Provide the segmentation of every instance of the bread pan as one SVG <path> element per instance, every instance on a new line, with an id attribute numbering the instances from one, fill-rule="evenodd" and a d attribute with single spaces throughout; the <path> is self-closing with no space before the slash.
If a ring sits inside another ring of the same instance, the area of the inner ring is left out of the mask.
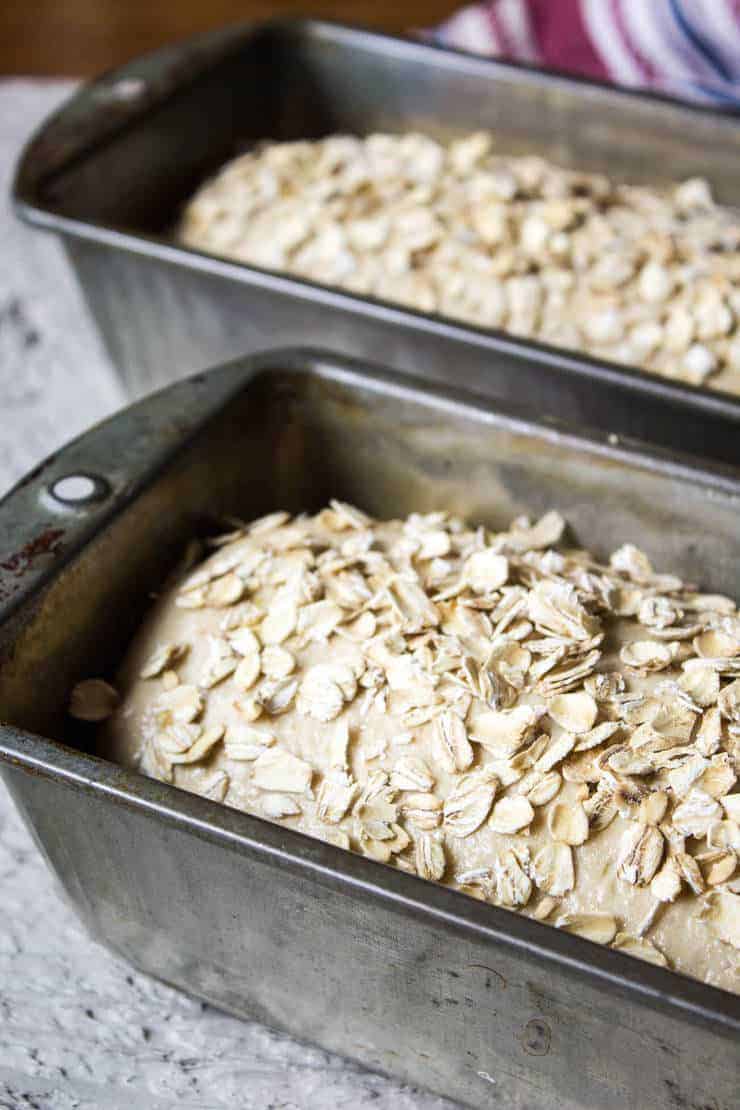
<path id="1" fill-rule="evenodd" d="M 81 677 L 112 674 L 150 598 L 190 537 L 220 529 L 225 517 L 250 517 L 278 507 L 314 511 L 336 495 L 382 517 L 442 507 L 501 528 L 516 514 L 559 506 L 579 538 L 603 554 L 627 539 L 637 540 L 658 565 L 737 596 L 740 478 L 716 467 L 702 469 L 679 458 L 533 421 L 508 407 L 313 351 L 284 351 L 245 359 L 174 385 L 99 425 L 41 465 L 0 503 L 0 762 L 3 777 L 45 857 L 91 934 L 140 968 L 236 1014 L 255 1019 L 477 1108 L 708 1108 L 726 1110 L 737 1105 L 740 998 L 709 986 L 113 765 L 94 755 L 92 731 L 64 716 L 68 691 Z"/>
<path id="2" fill-rule="evenodd" d="M 661 182 L 700 173 L 710 178 L 719 200 L 740 204 L 740 120 L 666 100 L 443 50 L 431 45 L 312 20 L 234 27 L 166 48 L 123 67 L 86 86 L 41 128 L 22 156 L 14 188 L 17 211 L 31 223 L 60 233 L 109 350 L 132 396 L 214 363 L 278 343 L 319 344 L 438 380 L 470 384 L 492 396 L 530 403 L 535 411 L 740 465 L 740 398 L 678 383 L 639 371 L 332 289 L 185 248 L 175 241 L 172 227 L 196 186 L 224 162 L 260 139 L 317 138 L 331 133 L 418 129 L 442 137 L 481 127 L 494 130 L 503 150 L 539 152 L 557 161 L 635 181 Z"/>

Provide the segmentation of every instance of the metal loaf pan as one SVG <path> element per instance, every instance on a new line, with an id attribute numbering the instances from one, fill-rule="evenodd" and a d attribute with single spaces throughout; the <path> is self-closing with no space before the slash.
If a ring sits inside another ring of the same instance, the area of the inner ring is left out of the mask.
<path id="1" fill-rule="evenodd" d="M 638 447 L 613 447 L 604 436 L 589 438 L 529 420 L 508 408 L 321 353 L 292 351 L 253 357 L 177 384 L 101 424 L 40 466 L 0 504 L 0 731 L 1 772 L 43 852 L 91 934 L 144 970 L 239 1015 L 251 1017 L 476 1107 L 624 1110 L 737 1106 L 740 1000 L 733 995 L 112 765 L 90 753 L 91 733 L 64 717 L 68 690 L 79 678 L 112 672 L 155 590 L 191 535 L 215 530 L 225 515 L 253 516 L 273 509 L 316 510 L 334 495 L 382 517 L 442 507 L 502 527 L 516 513 L 560 506 L 578 537 L 605 553 L 626 539 L 638 540 L 658 565 L 736 595 L 740 478 L 717 467 L 705 469 Z M 92 496 L 73 505 L 55 498 L 56 482 L 68 475 L 88 476 Z"/>
<path id="2" fill-rule="evenodd" d="M 301 20 L 231 28 L 170 47 L 120 68 L 82 89 L 31 141 L 20 163 L 14 189 L 16 208 L 27 221 L 60 233 L 113 359 L 133 396 L 211 364 L 278 343 L 319 344 L 438 380 L 460 382 L 497 397 L 530 403 L 534 411 L 737 464 L 740 460 L 740 399 L 552 348 L 206 255 L 177 244 L 171 231 L 182 207 L 199 183 L 230 157 L 262 139 L 316 138 L 330 133 L 420 129 L 442 137 L 480 127 L 493 129 L 503 150 L 539 152 L 558 161 L 634 181 L 660 182 L 700 173 L 710 178 L 721 201 L 740 204 L 740 123 L 738 119 L 671 101 L 442 50 L 433 46 L 319 21 Z"/>

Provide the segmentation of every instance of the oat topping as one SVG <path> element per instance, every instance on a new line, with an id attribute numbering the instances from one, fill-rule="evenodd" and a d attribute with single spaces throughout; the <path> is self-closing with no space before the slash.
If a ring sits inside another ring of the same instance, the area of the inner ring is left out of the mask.
<path id="1" fill-rule="evenodd" d="M 435 750 L 437 758 L 446 771 L 452 773 L 465 771 L 473 762 L 474 753 L 467 736 L 467 731 L 464 723 L 460 716 L 452 710 L 443 710 L 433 722 L 436 744 Z"/>
<path id="2" fill-rule="evenodd" d="M 140 672 L 141 679 L 154 678 L 160 675 L 173 664 L 180 660 L 188 650 L 188 645 L 183 644 L 166 643 L 158 645 Z"/>
<path id="3" fill-rule="evenodd" d="M 238 722 L 228 726 L 224 740 L 224 751 L 227 759 L 239 761 L 254 761 L 269 747 L 275 743 L 275 736 L 264 728 L 252 726 L 247 723 Z"/>
<path id="4" fill-rule="evenodd" d="M 119 702 L 119 696 L 117 690 L 108 683 L 100 679 L 87 679 L 76 684 L 72 690 L 70 696 L 68 710 L 71 716 L 80 720 L 91 722 L 100 722 L 106 720 L 115 710 Z"/>
<path id="5" fill-rule="evenodd" d="M 283 794 L 265 794 L 261 800 L 261 810 L 264 815 L 273 820 L 278 820 L 297 816 L 302 813 L 301 806 L 294 796 Z"/>
<path id="6" fill-rule="evenodd" d="M 216 744 L 220 742 L 224 733 L 224 725 L 217 725 L 210 728 L 203 730 L 198 738 L 191 747 L 186 750 L 170 754 L 169 759 L 171 764 L 183 764 L 198 763 L 205 759 Z"/>
<path id="7" fill-rule="evenodd" d="M 602 944 L 608 944 L 614 939 L 617 932 L 617 922 L 613 916 L 606 914 L 583 914 L 564 915 L 556 921 L 556 925 L 565 930 Z"/>
<path id="8" fill-rule="evenodd" d="M 227 773 L 223 771 L 216 771 L 212 776 L 204 781 L 202 785 L 202 793 L 205 798 L 215 801 L 220 802 L 224 801 L 230 785 L 230 779 Z"/>
<path id="9" fill-rule="evenodd" d="M 553 840 L 574 846 L 582 844 L 588 839 L 590 832 L 588 817 L 581 803 L 577 802 L 571 805 L 557 803 L 550 810 L 548 814 L 548 828 Z"/>
<path id="10" fill-rule="evenodd" d="M 338 824 L 346 814 L 359 790 L 358 785 L 347 771 L 337 767 L 332 767 L 325 776 L 318 793 L 317 802 L 317 814 L 320 819 L 330 824 Z"/>
<path id="11" fill-rule="evenodd" d="M 553 512 L 535 523 L 521 517 L 504 532 L 472 527 L 444 512 L 414 514 L 405 521 L 377 522 L 345 503 L 335 502 L 315 517 L 275 514 L 233 532 L 159 604 L 153 631 L 122 676 L 123 697 L 101 679 L 82 682 L 73 691 L 69 712 L 88 721 L 110 719 L 103 728 L 144 773 L 401 868 L 642 958 L 692 972 L 675 954 L 667 924 L 674 910 L 689 913 L 695 953 L 715 945 L 725 985 L 739 991 L 740 849 L 740 616 L 733 604 L 655 570 L 645 554 L 626 542 L 606 563 L 564 541 L 564 521 Z M 196 596 L 199 606 L 179 607 L 174 602 Z"/>
<path id="12" fill-rule="evenodd" d="M 520 796 L 502 797 L 497 803 L 496 801 L 489 824 L 498 833 L 512 834 L 527 828 L 531 823 L 534 817 L 534 809 L 526 798 Z"/>
<path id="13" fill-rule="evenodd" d="M 443 801 L 434 793 L 408 793 L 401 803 L 401 813 L 412 825 L 421 830 L 427 831 L 437 828 L 442 820 Z"/>
<path id="14" fill-rule="evenodd" d="M 732 211 L 715 206 L 708 183 L 696 178 L 668 188 L 629 185 L 551 164 L 541 158 L 497 152 L 495 136 L 481 132 L 441 144 L 424 134 L 332 136 L 322 140 L 263 145 L 227 164 L 189 203 L 179 233 L 185 244 L 219 255 L 433 313 L 642 368 L 684 382 L 740 393 L 740 344 L 736 323 L 740 308 L 740 227 Z M 475 591 L 499 588 L 506 580 L 506 559 L 496 549 L 471 555 L 468 580 Z M 412 521 L 407 532 L 422 559 L 445 558 L 447 539 L 433 522 L 424 530 Z M 182 605 L 202 605 L 204 582 L 196 578 Z M 335 519 L 361 531 L 365 522 L 334 507 Z M 208 586 L 218 598 L 239 591 L 237 581 Z M 260 536 L 281 527 L 269 521 Z M 544 547 L 558 541 L 545 536 Z"/>
<path id="15" fill-rule="evenodd" d="M 442 842 L 431 832 L 421 832 L 417 838 L 415 848 L 415 859 L 416 871 L 420 877 L 431 880 L 440 881 L 444 875 L 446 864 Z"/>
<path id="16" fill-rule="evenodd" d="M 187 724 L 196 720 L 201 715 L 204 703 L 203 698 L 197 687 L 191 684 L 180 684 L 172 689 L 164 691 L 155 698 L 154 707 L 156 717 L 159 727 L 163 729 L 172 723 Z"/>
<path id="17" fill-rule="evenodd" d="M 306 793 L 310 788 L 313 772 L 311 766 L 285 750 L 268 748 L 257 757 L 254 763 L 253 782 L 259 789 L 289 793 Z"/>
<path id="18" fill-rule="evenodd" d="M 660 966 L 668 966 L 668 961 L 658 948 L 645 938 L 635 937 L 623 932 L 618 932 L 612 942 L 612 947 L 618 950 L 623 951 Z"/>

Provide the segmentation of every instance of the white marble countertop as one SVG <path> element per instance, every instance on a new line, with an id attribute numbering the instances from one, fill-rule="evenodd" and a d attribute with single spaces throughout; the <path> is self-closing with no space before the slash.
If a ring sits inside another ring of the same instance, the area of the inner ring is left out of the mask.
<path id="1" fill-rule="evenodd" d="M 9 1110 L 162 1110 L 166 1107 L 245 1110 L 362 1110 L 441 1110 L 452 1105 L 364 1071 L 322 1051 L 298 1043 L 256 1024 L 237 1021 L 145 977 L 90 940 L 65 902 L 0 783 L 0 1109 Z M 31 130 L 71 88 L 63 82 L 0 82 L 0 346 L 0 493 L 56 447 L 122 403 L 121 391 L 57 241 L 19 225 L 10 212 L 7 197 L 15 156 Z"/>

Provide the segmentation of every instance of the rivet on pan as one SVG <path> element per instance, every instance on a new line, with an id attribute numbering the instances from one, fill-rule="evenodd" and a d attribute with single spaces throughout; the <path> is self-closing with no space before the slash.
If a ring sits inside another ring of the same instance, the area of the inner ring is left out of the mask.
<path id="1" fill-rule="evenodd" d="M 104 499 L 110 492 L 110 486 L 106 480 L 96 475 L 82 474 L 70 474 L 57 479 L 50 487 L 49 492 L 56 501 L 66 506 L 81 507 Z"/>

